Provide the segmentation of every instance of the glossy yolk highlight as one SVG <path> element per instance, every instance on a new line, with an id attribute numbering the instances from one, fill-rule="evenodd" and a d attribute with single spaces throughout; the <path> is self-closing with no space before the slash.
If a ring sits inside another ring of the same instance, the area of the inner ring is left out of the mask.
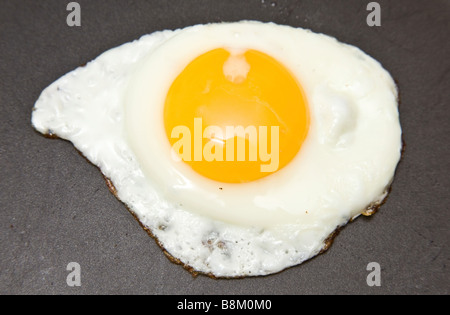
<path id="1" fill-rule="evenodd" d="M 216 49 L 198 57 L 189 64 L 175 80 L 169 90 L 164 107 L 164 120 L 166 132 L 172 147 L 178 156 L 194 170 L 207 178 L 224 183 L 245 183 L 265 177 L 281 169 L 291 161 L 299 151 L 307 135 L 309 128 L 309 112 L 305 96 L 300 85 L 287 69 L 275 59 L 259 51 L 249 50 L 241 54 L 232 54 L 224 49 Z"/>

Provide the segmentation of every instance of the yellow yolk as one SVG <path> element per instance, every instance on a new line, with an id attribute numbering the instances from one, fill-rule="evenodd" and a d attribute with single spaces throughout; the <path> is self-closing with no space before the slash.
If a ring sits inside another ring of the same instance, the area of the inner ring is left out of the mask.
<path id="1" fill-rule="evenodd" d="M 245 183 L 265 177 L 281 169 L 291 161 L 299 151 L 308 133 L 310 120 L 307 102 L 300 84 L 285 67 L 273 58 L 259 51 L 249 50 L 244 53 L 233 54 L 224 49 L 216 49 L 198 57 L 189 64 L 175 80 L 169 90 L 164 107 L 164 120 L 166 133 L 175 153 L 196 172 L 212 180 L 227 183 Z"/>

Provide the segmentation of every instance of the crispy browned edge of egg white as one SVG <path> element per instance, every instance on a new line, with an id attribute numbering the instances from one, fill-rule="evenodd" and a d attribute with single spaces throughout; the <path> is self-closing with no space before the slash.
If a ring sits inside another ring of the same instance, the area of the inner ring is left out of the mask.
<path id="1" fill-rule="evenodd" d="M 118 193 L 112 181 L 102 173 L 98 166 L 92 163 L 82 152 L 75 148 L 76 151 L 89 163 L 94 166 L 99 170 L 103 177 L 109 190 L 119 202 L 123 204 L 147 234 L 153 239 L 163 252 L 170 262 L 181 266 L 190 273 L 193 277 L 197 277 L 199 275 L 203 275 L 213 279 L 241 279 L 249 277 L 264 277 L 280 273 L 288 269 L 295 267 L 304 263 L 305 261 L 299 264 L 287 267 L 280 271 L 266 275 L 260 275 L 256 276 L 248 275 L 235 276 L 233 277 L 217 276 L 212 273 L 207 273 L 195 270 L 193 267 L 183 262 L 179 259 L 173 256 L 165 249 L 163 245 L 148 227 L 145 226 L 139 219 L 135 212 L 118 197 Z M 358 216 L 352 218 L 346 223 L 336 228 L 324 241 L 324 245 L 318 254 L 308 259 L 308 261 L 326 252 L 332 245 L 335 239 L 343 228 L 349 223 L 353 222 Z M 392 190 L 392 181 L 386 189 L 386 195 L 383 200 L 371 204 L 360 214 L 366 217 L 370 217 L 374 215 L 387 200 Z M 402 144 L 401 157 L 399 163 L 403 160 L 406 148 L 406 145 L 402 134 Z M 51 139 L 58 139 L 63 140 L 56 135 L 51 133 L 42 135 L 45 137 Z"/>
<path id="2" fill-rule="evenodd" d="M 207 273 L 195 270 L 193 267 L 183 262 L 179 259 L 173 256 L 165 249 L 163 245 L 148 227 L 145 226 L 139 219 L 135 212 L 119 198 L 117 190 L 111 180 L 102 173 L 99 167 L 92 163 L 82 152 L 75 148 L 76 151 L 89 163 L 95 166 L 99 170 L 103 177 L 109 190 L 119 202 L 123 204 L 143 229 L 156 243 L 161 249 L 167 258 L 173 263 L 181 266 L 190 273 L 193 277 L 197 277 L 199 275 L 203 275 L 213 279 L 241 279 L 249 277 L 265 277 L 277 274 L 289 269 L 305 263 L 306 261 L 299 264 L 284 268 L 284 269 L 277 272 L 266 275 L 260 275 L 256 276 L 250 275 L 244 275 L 231 277 L 217 276 L 212 273 Z M 365 208 L 360 214 L 366 217 L 370 217 L 377 213 L 381 206 L 385 204 L 392 190 L 392 184 L 396 174 L 394 174 L 391 183 L 386 188 L 386 195 L 383 200 L 372 203 Z M 317 255 L 315 255 L 307 260 L 308 261 L 326 252 L 332 245 L 335 239 L 344 227 L 355 220 L 359 216 L 357 215 L 349 220 L 348 222 L 336 228 L 324 241 L 324 245 Z M 400 159 L 397 165 L 395 173 L 397 172 L 400 164 L 403 160 L 406 150 L 406 144 L 403 133 L 402 136 L 402 146 Z M 51 139 L 56 139 L 65 140 L 52 133 L 43 134 L 44 137 Z M 400 107 L 401 100 L 399 90 L 398 91 L 397 105 Z M 395 79 L 396 86 L 398 87 L 398 83 Z M 41 134 L 33 128 L 36 133 Z"/>

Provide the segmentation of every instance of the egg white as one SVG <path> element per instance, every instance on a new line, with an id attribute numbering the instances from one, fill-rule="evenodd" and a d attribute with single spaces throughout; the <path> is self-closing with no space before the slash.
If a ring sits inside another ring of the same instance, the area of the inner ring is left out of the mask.
<path id="1" fill-rule="evenodd" d="M 45 134 L 51 133 L 70 141 L 113 182 L 118 196 L 171 255 L 197 271 L 223 277 L 267 275 L 300 263 L 318 254 L 325 247 L 325 241 L 333 231 L 364 211 L 368 206 L 382 201 L 392 180 L 401 153 L 401 129 L 398 115 L 396 86 L 388 72 L 376 61 L 355 47 L 343 44 L 328 36 L 301 29 L 267 23 L 244 22 L 200 25 L 181 30 L 158 32 L 106 52 L 90 63 L 67 74 L 43 91 L 33 110 L 32 123 L 37 130 Z M 172 82 L 187 64 L 201 54 L 219 47 L 234 49 L 255 49 L 270 55 L 286 66 L 300 82 L 306 94 L 311 113 L 311 130 L 299 154 L 291 163 L 280 171 L 261 180 L 237 185 L 219 183 L 203 178 L 183 163 L 177 163 L 172 159 L 162 120 L 164 98 Z"/>

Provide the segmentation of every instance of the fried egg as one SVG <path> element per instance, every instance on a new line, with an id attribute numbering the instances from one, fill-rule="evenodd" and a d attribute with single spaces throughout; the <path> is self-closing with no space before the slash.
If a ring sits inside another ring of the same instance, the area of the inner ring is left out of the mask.
<path id="1" fill-rule="evenodd" d="M 300 264 L 327 249 L 334 231 L 383 202 L 392 183 L 402 148 L 396 85 L 388 72 L 375 60 L 356 47 L 341 43 L 331 37 L 304 29 L 252 21 L 191 26 L 180 30 L 157 32 L 105 52 L 94 60 L 60 78 L 43 91 L 33 108 L 32 124 L 39 132 L 68 140 L 91 162 L 97 166 L 114 187 L 113 191 L 173 259 L 193 272 L 219 277 L 236 277 L 266 275 Z"/>

